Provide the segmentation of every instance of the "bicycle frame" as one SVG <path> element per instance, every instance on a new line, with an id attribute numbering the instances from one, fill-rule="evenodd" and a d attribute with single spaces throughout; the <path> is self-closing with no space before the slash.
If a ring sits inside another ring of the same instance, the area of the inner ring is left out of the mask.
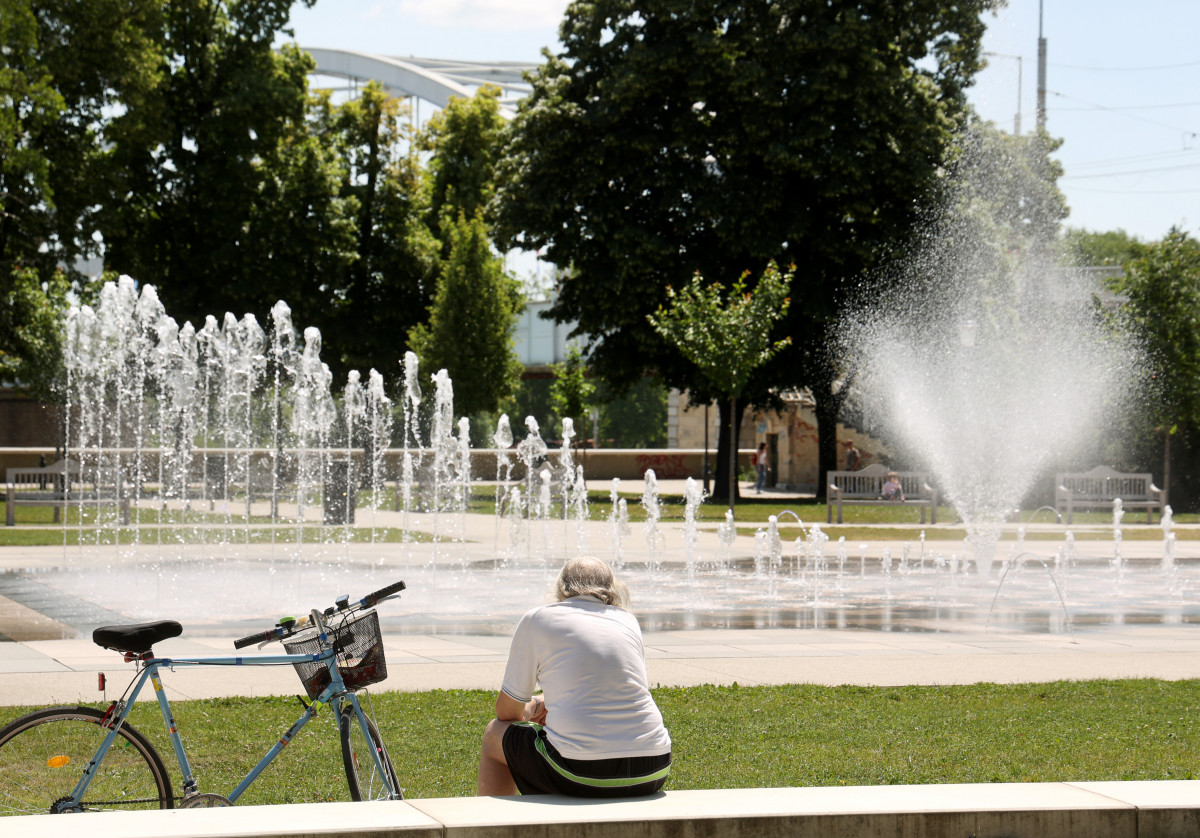
<path id="1" fill-rule="evenodd" d="M 248 656 L 218 656 L 180 659 L 152 657 L 141 659 L 142 671 L 135 676 L 132 688 L 110 705 L 109 712 L 117 711 L 115 717 L 106 721 L 109 731 L 97 752 L 85 768 L 83 776 L 70 795 L 71 802 L 81 802 L 98 767 L 117 738 L 118 732 L 147 682 L 151 682 L 183 779 L 183 793 L 185 798 L 199 790 L 159 674 L 160 669 L 199 666 L 264 666 L 322 662 L 330 669 L 331 681 L 318 696 L 227 797 L 231 803 L 236 801 L 322 707 L 330 703 L 336 716 L 341 714 L 341 701 L 348 701 L 354 710 L 356 718 L 366 741 L 370 741 L 365 715 L 355 693 L 347 690 L 335 660 L 336 652 L 331 646 L 316 654 L 292 654 Z M 375 765 L 392 798 L 399 797 L 399 789 L 393 787 L 379 753 L 371 748 Z M 321 642 L 325 643 L 326 631 L 321 626 Z"/>

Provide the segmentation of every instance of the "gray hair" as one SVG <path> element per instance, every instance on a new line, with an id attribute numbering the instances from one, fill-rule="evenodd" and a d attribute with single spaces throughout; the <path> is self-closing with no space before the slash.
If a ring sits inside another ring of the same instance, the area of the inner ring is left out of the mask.
<path id="1" fill-rule="evenodd" d="M 608 564 L 599 558 L 588 556 L 581 556 L 567 560 L 559 572 L 555 585 L 554 595 L 558 601 L 578 596 L 591 596 L 606 604 L 624 609 L 628 609 L 629 597 L 628 589 L 621 581 L 617 580 Z"/>

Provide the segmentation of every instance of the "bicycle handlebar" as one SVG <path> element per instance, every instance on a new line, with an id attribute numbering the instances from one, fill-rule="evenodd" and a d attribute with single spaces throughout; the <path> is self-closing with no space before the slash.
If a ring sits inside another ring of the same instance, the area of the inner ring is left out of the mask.
<path id="1" fill-rule="evenodd" d="M 406 583 L 401 580 L 367 595 L 360 600 L 360 607 L 365 608 L 372 607 L 380 601 L 406 589 Z"/>
<path id="2" fill-rule="evenodd" d="M 235 649 L 241 649 L 255 644 L 268 642 L 282 636 L 283 628 L 276 628 L 261 633 L 245 637 L 235 640 L 233 645 Z"/>
<path id="3" fill-rule="evenodd" d="M 314 625 L 321 626 L 320 612 L 314 609 L 311 616 L 283 625 L 278 625 L 274 628 L 235 640 L 233 645 L 236 650 L 257 644 L 263 644 L 284 638 L 307 626 Z M 398 581 L 366 595 L 350 608 L 350 612 L 366 609 L 406 589 L 405 581 Z"/>

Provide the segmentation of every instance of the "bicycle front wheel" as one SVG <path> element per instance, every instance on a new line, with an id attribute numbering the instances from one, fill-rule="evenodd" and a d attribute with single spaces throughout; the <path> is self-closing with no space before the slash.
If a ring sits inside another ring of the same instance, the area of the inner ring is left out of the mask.
<path id="1" fill-rule="evenodd" d="M 351 797 L 353 801 L 370 800 L 384 800 L 392 798 L 389 787 L 396 790 L 397 800 L 402 796 L 390 758 L 374 722 L 370 717 L 366 717 L 369 741 L 365 740 L 353 706 L 348 701 L 342 708 L 339 724 L 342 754 Z M 378 752 L 387 774 L 386 779 L 379 774 L 372 752 Z"/>
<path id="2" fill-rule="evenodd" d="M 0 815 L 12 815 L 111 810 L 173 808 L 170 778 L 158 752 L 140 732 L 125 723 L 96 771 L 82 802 L 69 799 L 91 759 L 96 755 L 109 729 L 102 724 L 104 713 L 88 706 L 48 708 L 22 716 L 0 729 Z"/>

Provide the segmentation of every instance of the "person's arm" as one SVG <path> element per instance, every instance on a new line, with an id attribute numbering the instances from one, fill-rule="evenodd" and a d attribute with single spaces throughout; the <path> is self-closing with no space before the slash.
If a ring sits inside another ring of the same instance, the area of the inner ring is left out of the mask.
<path id="1" fill-rule="evenodd" d="M 495 704 L 496 717 L 502 721 L 530 721 L 541 724 L 545 722 L 546 710 L 544 699 L 540 696 L 535 696 L 527 702 L 520 702 L 501 690 L 497 696 Z"/>

